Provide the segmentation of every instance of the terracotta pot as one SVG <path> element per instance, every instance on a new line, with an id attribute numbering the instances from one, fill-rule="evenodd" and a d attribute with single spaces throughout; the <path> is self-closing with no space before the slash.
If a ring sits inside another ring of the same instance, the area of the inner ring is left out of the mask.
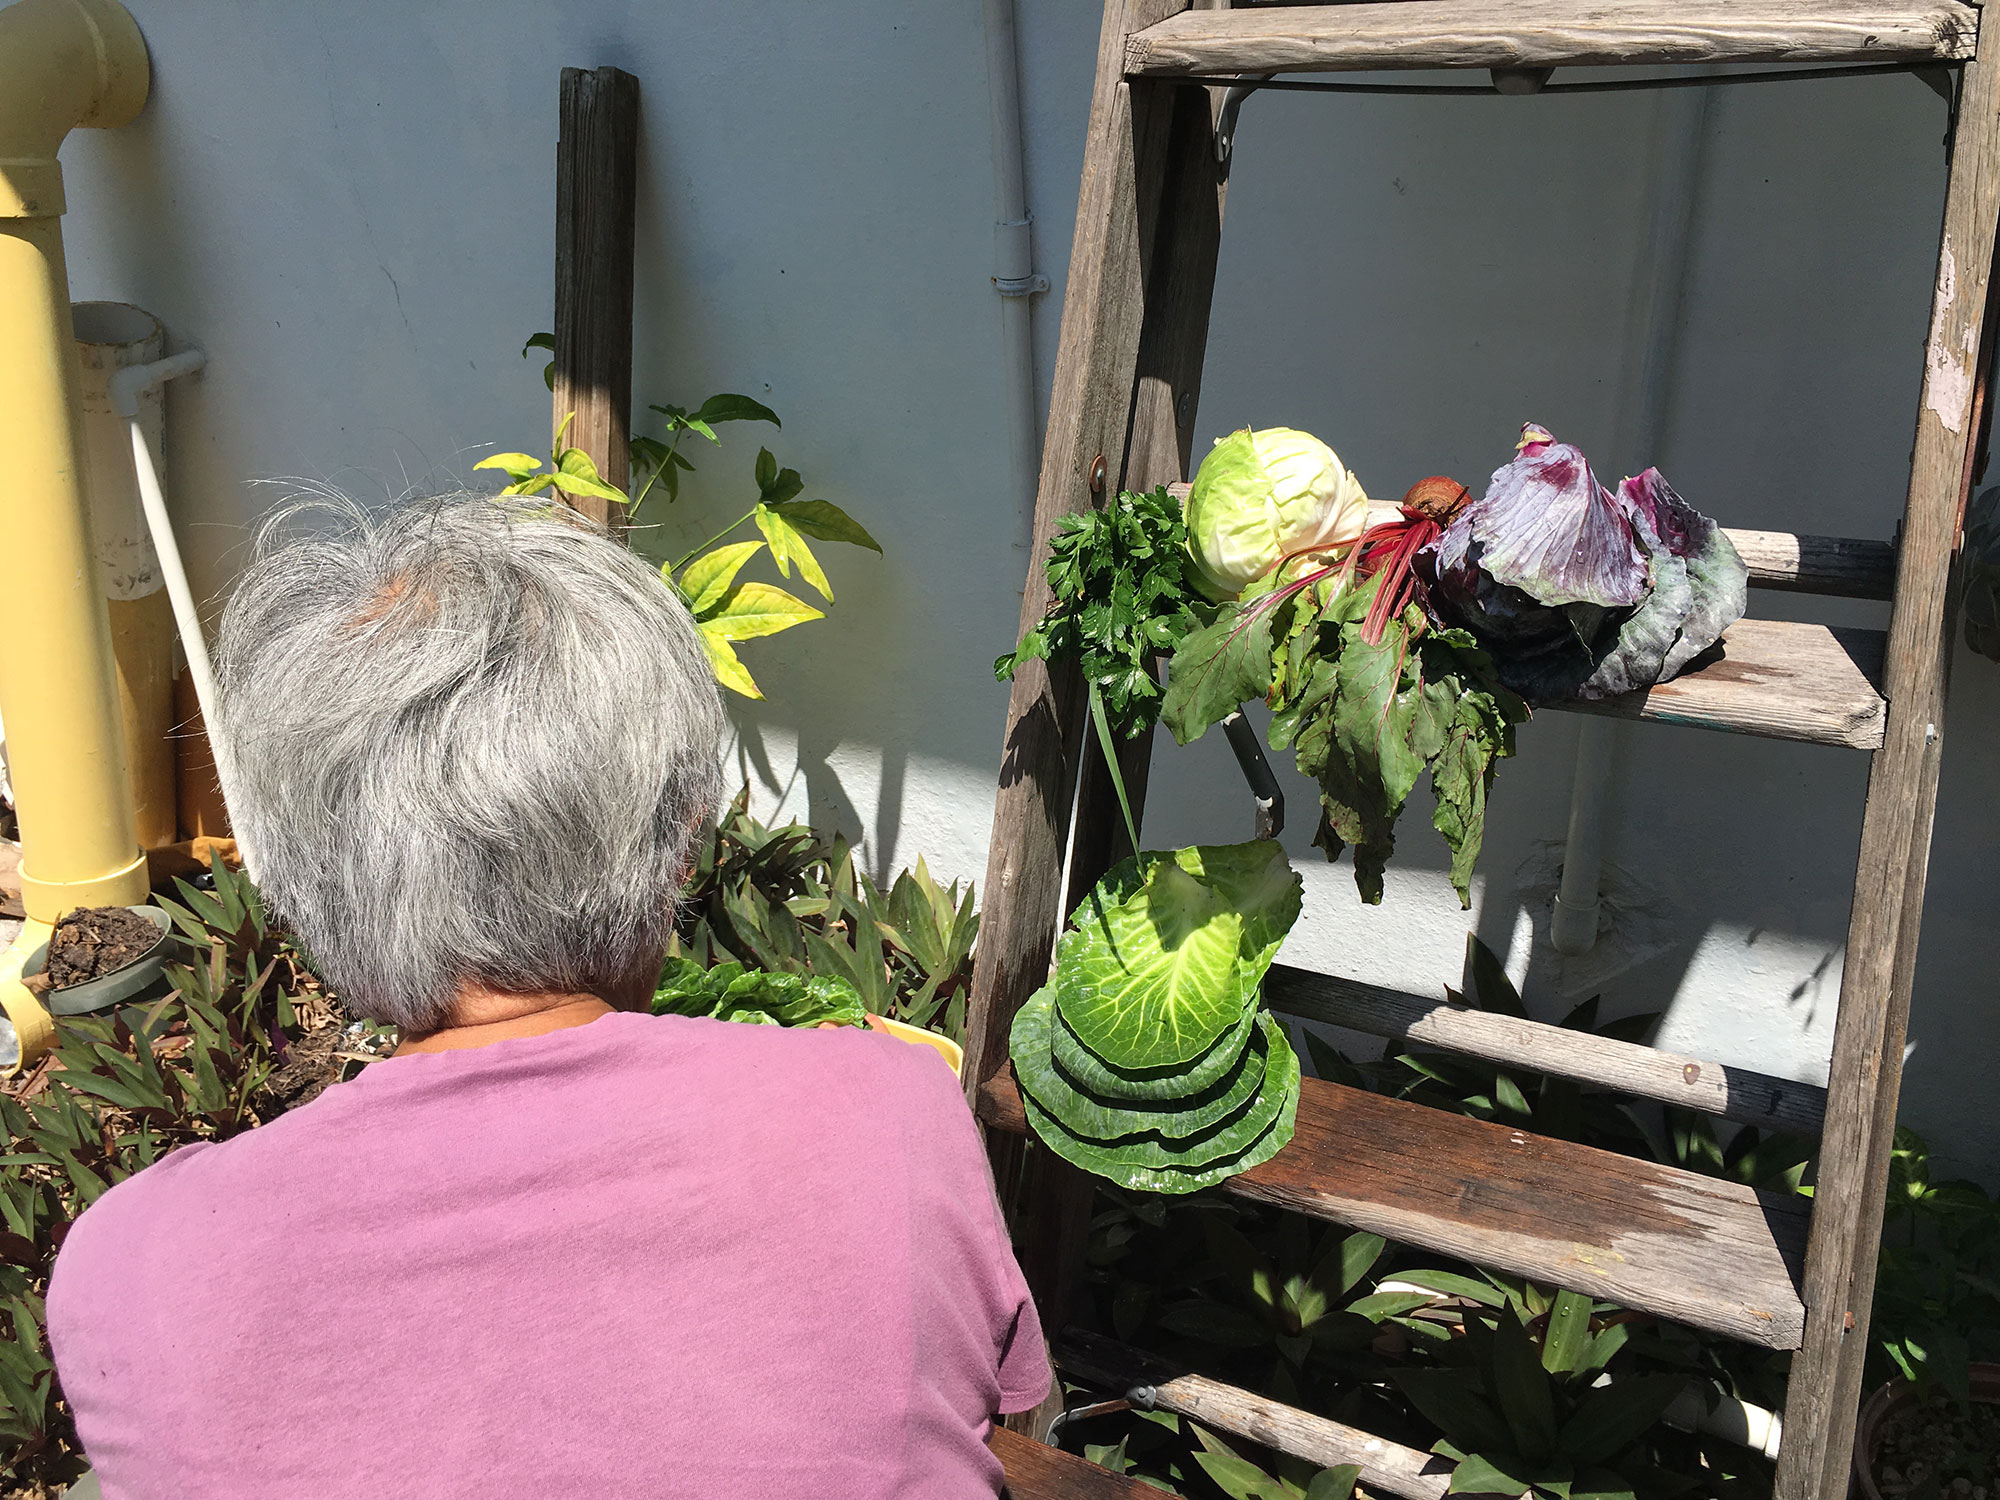
<path id="1" fill-rule="evenodd" d="M 1857 1427 L 1852 1465 L 1853 1484 L 1852 1493 L 1866 1500 L 1884 1500 L 1875 1476 L 1875 1461 L 1884 1430 L 1889 1420 L 1915 1403 L 1917 1398 L 1909 1382 L 1898 1378 L 1877 1390 L 1862 1407 Z M 2000 1406 L 2000 1364 L 1974 1364 L 1969 1367 L 1970 1394 L 1973 1400 Z"/>

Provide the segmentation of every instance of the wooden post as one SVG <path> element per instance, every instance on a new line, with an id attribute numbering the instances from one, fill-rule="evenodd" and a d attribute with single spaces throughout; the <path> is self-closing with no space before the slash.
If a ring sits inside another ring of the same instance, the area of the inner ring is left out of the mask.
<path id="1" fill-rule="evenodd" d="M 565 68 L 561 72 L 556 197 L 553 429 L 559 431 L 574 412 L 561 443 L 588 452 L 605 482 L 622 490 L 628 489 L 631 387 L 636 154 L 639 100 L 638 79 L 615 67 L 592 70 Z M 623 530 L 628 506 L 592 497 L 564 496 L 574 507 L 617 532 Z"/>
<path id="2" fill-rule="evenodd" d="M 1185 477 L 1219 240 L 1221 186 L 1216 169 L 1209 90 L 1123 79 L 1125 35 L 1188 7 L 1187 0 L 1107 0 L 1081 194 L 1037 504 L 1035 541 L 1022 611 L 1023 629 L 1039 621 L 1051 602 L 1044 570 L 1056 521 L 1112 498 L 1121 488 L 1149 488 Z M 1017 674 L 1011 698 L 967 1032 L 966 1082 L 971 1093 L 1006 1064 L 1008 1030 L 1021 1002 L 1046 979 L 1057 920 L 1125 849 L 1114 796 L 1094 742 L 1085 750 L 1085 696 L 1074 664 L 1032 665 Z M 1025 1174 L 1021 1218 L 1026 1270 L 1050 1334 L 1062 1323 L 1081 1262 L 1093 1181 L 1045 1151 L 1036 1151 Z M 1136 819 L 1142 815 L 1149 733 L 1119 755 Z M 1061 880 L 1080 753 L 1088 758 L 1078 804 L 1069 889 Z M 1019 1430 L 1039 1431 L 1047 1411 L 1008 1419 Z"/>
<path id="3" fill-rule="evenodd" d="M 1871 769 L 1828 1090 L 1828 1105 L 1805 1276 L 1806 1338 L 1792 1365 L 1776 1488 L 1777 1500 L 1814 1500 L 1845 1493 L 1866 1352 L 1888 1160 L 1893 1134 L 1941 751 L 1945 678 L 1953 645 L 1951 563 L 1958 544 L 1960 492 L 1977 423 L 1971 398 L 2000 210 L 2000 27 L 1982 24 L 1975 59 L 1966 67 L 1955 126 L 1936 289 L 1886 662 L 1887 730 Z"/>

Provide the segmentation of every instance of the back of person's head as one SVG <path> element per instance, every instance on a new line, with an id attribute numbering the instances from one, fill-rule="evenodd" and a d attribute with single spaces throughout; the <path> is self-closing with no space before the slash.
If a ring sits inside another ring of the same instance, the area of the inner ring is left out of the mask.
<path id="1" fill-rule="evenodd" d="M 218 726 L 232 760 L 231 817 L 251 852 L 267 900 L 312 956 L 351 1013 L 422 1031 L 443 1024 L 463 987 L 522 993 L 605 993 L 658 961 L 668 942 L 677 892 L 700 824 L 720 800 L 721 707 L 691 615 L 656 570 L 558 503 L 467 494 L 398 505 L 373 516 L 350 504 L 304 506 L 267 526 L 221 620 Z"/>

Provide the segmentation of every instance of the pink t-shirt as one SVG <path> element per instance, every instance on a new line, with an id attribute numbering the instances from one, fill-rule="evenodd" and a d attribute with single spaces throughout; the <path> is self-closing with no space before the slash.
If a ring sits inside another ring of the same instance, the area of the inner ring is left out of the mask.
<path id="1" fill-rule="evenodd" d="M 47 1304 L 56 1365 L 107 1500 L 309 1500 L 318 1497 L 814 1498 L 993 1496 L 1002 1471 L 984 1445 L 992 1414 L 1034 1406 L 1050 1383 L 1039 1325 L 1003 1229 L 978 1133 L 950 1071 L 933 1052 L 861 1030 L 826 1032 L 620 1014 L 544 1036 L 382 1062 L 306 1106 L 225 1144 L 186 1147 L 112 1190 L 76 1222 L 56 1264 Z"/>

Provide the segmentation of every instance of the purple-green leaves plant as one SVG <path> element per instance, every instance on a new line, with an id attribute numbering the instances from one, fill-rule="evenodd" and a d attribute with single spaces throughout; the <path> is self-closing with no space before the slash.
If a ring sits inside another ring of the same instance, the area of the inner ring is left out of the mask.
<path id="1" fill-rule="evenodd" d="M 1654 468 L 1622 481 L 1615 493 L 1598 482 L 1582 452 L 1532 423 L 1525 425 L 1515 460 L 1495 472 L 1484 496 L 1471 504 L 1415 560 L 1427 610 L 1438 620 L 1467 629 L 1491 653 L 1499 678 L 1509 687 L 1533 700 L 1599 699 L 1670 680 L 1745 612 L 1748 572 L 1720 527 L 1688 505 Z"/>

